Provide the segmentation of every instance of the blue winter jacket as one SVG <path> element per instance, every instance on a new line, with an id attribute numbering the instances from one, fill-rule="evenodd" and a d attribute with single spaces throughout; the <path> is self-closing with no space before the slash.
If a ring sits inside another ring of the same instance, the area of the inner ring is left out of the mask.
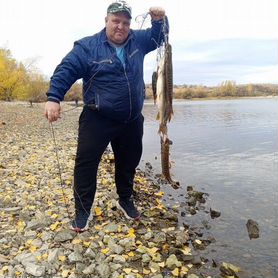
<path id="1" fill-rule="evenodd" d="M 68 53 L 55 70 L 50 82 L 50 87 L 47 93 L 48 100 L 58 102 L 62 101 L 66 93 L 75 81 L 81 78 L 83 79 L 83 96 L 84 104 L 94 104 L 99 113 L 104 116 L 122 122 L 128 122 L 133 120 L 140 115 L 143 105 L 145 91 L 145 87 L 143 77 L 143 66 L 144 56 L 151 51 L 157 48 L 164 39 L 162 28 L 163 28 L 163 20 L 159 21 L 152 21 L 152 27 L 145 30 L 131 30 L 126 43 L 124 47 L 125 51 L 125 68 L 117 56 L 115 48 L 108 42 L 105 28 L 97 34 L 82 39 L 75 42 L 72 50 Z"/>

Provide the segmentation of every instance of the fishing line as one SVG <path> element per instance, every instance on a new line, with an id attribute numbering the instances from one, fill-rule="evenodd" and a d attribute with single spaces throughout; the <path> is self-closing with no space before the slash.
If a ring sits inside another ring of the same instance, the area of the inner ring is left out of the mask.
<path id="1" fill-rule="evenodd" d="M 59 174 L 59 178 L 62 191 L 63 198 L 66 206 L 66 210 L 69 218 L 70 215 L 69 210 L 69 203 L 67 200 L 66 195 L 64 191 L 64 188 L 62 176 L 62 171 L 59 157 L 57 143 L 54 130 L 53 125 L 54 124 L 50 123 L 50 127 L 52 135 L 54 145 L 55 149 L 56 156 L 58 169 Z M 83 204 L 80 196 L 76 190 L 75 185 L 73 185 L 73 188 L 74 192 L 78 198 L 82 207 L 82 208 L 87 215 L 90 216 L 90 212 L 87 211 Z"/>
<path id="2" fill-rule="evenodd" d="M 63 179 L 62 178 L 62 173 L 60 161 L 58 153 L 58 150 L 57 143 L 53 126 L 51 122 L 49 123 L 52 136 L 53 140 L 54 146 L 56 157 L 57 164 L 58 168 L 59 179 L 61 187 L 63 199 L 65 204 L 66 210 L 68 217 L 70 216 L 69 211 L 69 204 L 67 200 L 66 195 L 64 191 Z"/>

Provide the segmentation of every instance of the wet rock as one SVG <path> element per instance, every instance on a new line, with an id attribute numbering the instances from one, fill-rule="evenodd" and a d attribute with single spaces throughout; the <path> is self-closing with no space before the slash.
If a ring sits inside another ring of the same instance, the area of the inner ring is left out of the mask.
<path id="1" fill-rule="evenodd" d="M 195 197 L 191 196 L 188 200 L 187 202 L 189 206 L 193 206 L 194 207 L 196 205 L 197 201 Z"/>
<path id="2" fill-rule="evenodd" d="M 227 268 L 222 265 L 221 265 L 219 269 L 220 269 L 221 275 L 225 277 L 227 276 L 229 277 L 233 277 L 238 278 L 238 276 L 235 272 L 235 271 L 230 268 Z"/>
<path id="3" fill-rule="evenodd" d="M 201 265 L 202 263 L 201 257 L 198 255 L 194 255 L 191 261 L 192 264 L 195 265 Z"/>
<path id="4" fill-rule="evenodd" d="M 196 209 L 194 207 L 190 206 L 189 205 L 188 210 L 191 215 L 195 215 L 196 213 Z"/>
<path id="5" fill-rule="evenodd" d="M 176 244 L 175 242 L 176 247 L 181 247 L 185 244 L 186 244 L 189 239 L 189 235 L 187 231 L 181 231 L 177 233 L 176 236 Z"/>
<path id="6" fill-rule="evenodd" d="M 221 212 L 214 210 L 213 211 L 210 207 L 210 215 L 212 219 L 219 217 L 220 217 L 221 213 Z"/>
<path id="7" fill-rule="evenodd" d="M 251 219 L 248 219 L 246 226 L 247 226 L 248 234 L 250 239 L 260 238 L 259 237 L 259 226 L 257 222 Z"/>

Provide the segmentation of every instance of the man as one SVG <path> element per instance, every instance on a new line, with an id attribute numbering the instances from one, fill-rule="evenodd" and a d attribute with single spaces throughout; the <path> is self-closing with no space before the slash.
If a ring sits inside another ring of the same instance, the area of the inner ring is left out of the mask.
<path id="1" fill-rule="evenodd" d="M 115 159 L 115 181 L 119 197 L 118 208 L 122 210 L 125 216 L 130 219 L 139 219 L 140 214 L 136 208 L 132 199 L 135 170 L 139 163 L 142 153 L 143 117 L 141 113 L 144 99 L 143 63 L 144 57 L 147 53 L 157 48 L 164 38 L 163 31 L 165 24 L 168 30 L 168 25 L 164 9 L 157 7 L 153 7 L 149 10 L 152 20 L 152 27 L 147 30 L 130 30 L 131 8 L 123 1 L 117 1 L 108 6 L 105 22 L 105 28 L 95 35 L 76 41 L 73 48 L 56 68 L 51 80 L 49 89 L 47 93 L 48 100 L 45 106 L 45 115 L 49 122 L 56 121 L 60 115 L 60 103 L 63 99 L 66 92 L 77 79 L 83 78 L 83 92 L 84 108 L 80 116 L 78 142 L 74 173 L 75 218 L 72 223 L 72 227 L 77 233 L 88 229 L 88 223 L 91 218 L 90 213 L 96 190 L 97 169 L 102 155 L 109 143 L 111 144 Z"/>

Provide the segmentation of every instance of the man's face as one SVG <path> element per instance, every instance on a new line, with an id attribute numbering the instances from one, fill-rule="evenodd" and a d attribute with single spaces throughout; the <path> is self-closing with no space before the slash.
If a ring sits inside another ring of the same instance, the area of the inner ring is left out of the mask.
<path id="1" fill-rule="evenodd" d="M 120 44 L 124 43 L 128 36 L 130 28 L 130 20 L 128 16 L 124 13 L 116 13 L 114 14 L 108 14 L 106 18 L 105 17 L 106 34 L 107 36 L 109 41 L 116 44 Z"/>

